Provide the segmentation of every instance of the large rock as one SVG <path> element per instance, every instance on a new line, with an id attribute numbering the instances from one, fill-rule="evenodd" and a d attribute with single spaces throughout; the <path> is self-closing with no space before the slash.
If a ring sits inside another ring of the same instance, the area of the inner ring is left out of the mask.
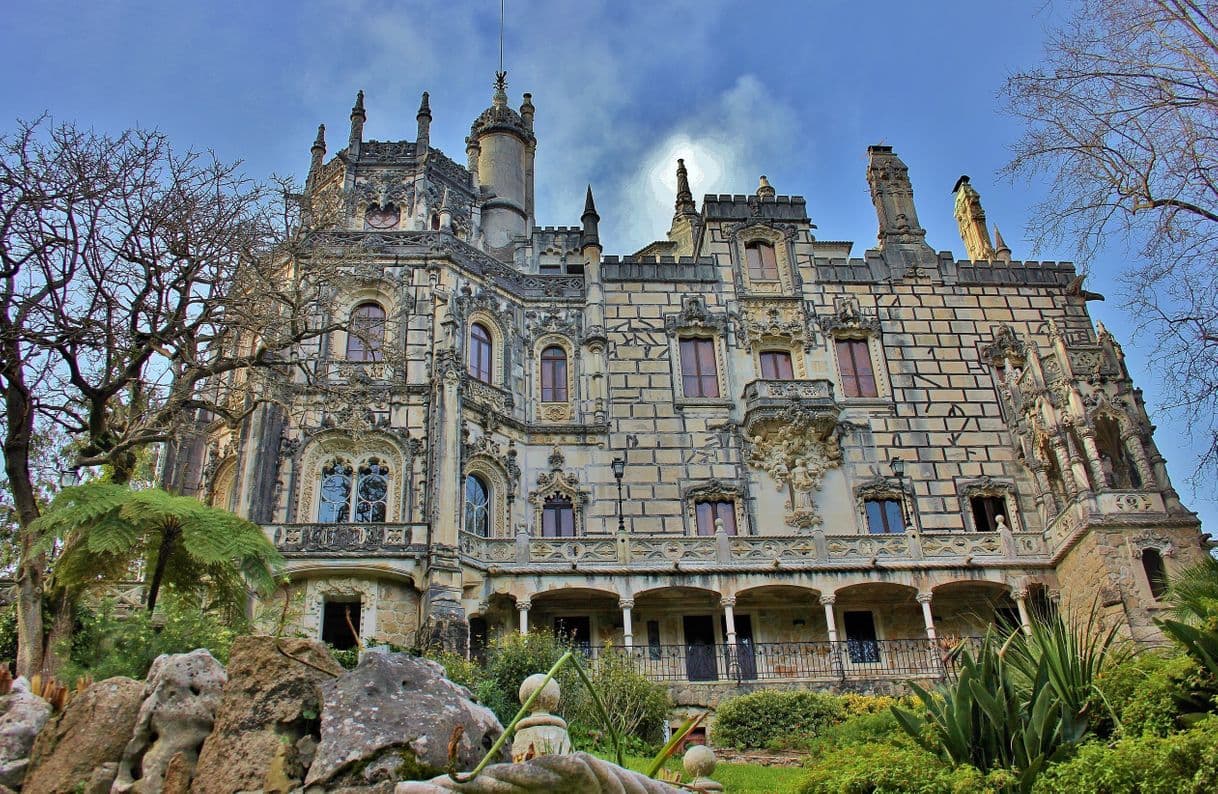
<path id="1" fill-rule="evenodd" d="M 157 794 L 164 789 L 167 769 L 176 756 L 175 779 L 180 787 L 183 774 L 189 782 L 202 744 L 211 732 L 227 678 L 224 667 L 204 648 L 189 653 L 159 656 L 152 664 L 144 688 L 145 698 L 138 715 L 132 736 L 124 751 L 113 790 L 117 794 Z"/>
<path id="2" fill-rule="evenodd" d="M 84 790 L 108 790 L 124 748 L 130 740 L 144 692 L 144 683 L 125 677 L 114 677 L 96 683 L 72 697 L 64 711 L 47 725 L 35 742 L 31 758 L 31 769 L 23 790 L 43 794 L 64 794 Z"/>
<path id="3" fill-rule="evenodd" d="M 459 783 L 446 776 L 437 777 L 429 781 L 400 783 L 395 788 L 395 794 L 451 794 L 456 791 L 465 794 L 680 794 L 684 790 L 579 751 L 569 755 L 540 756 L 525 763 L 492 765 L 471 781 Z"/>
<path id="4" fill-rule="evenodd" d="M 321 706 L 321 685 L 344 672 L 319 641 L 299 639 L 284 639 L 262 636 L 238 638 L 231 649 L 227 681 L 212 733 L 204 743 L 196 765 L 191 791 L 197 794 L 232 794 L 236 792 L 262 792 L 275 757 L 279 755 L 277 776 L 285 776 L 290 780 L 302 780 L 305 770 L 298 750 L 307 736 L 316 737 Z"/>
<path id="5" fill-rule="evenodd" d="M 40 731 L 52 713 L 50 704 L 31 693 L 24 678 L 19 678 L 13 684 L 10 693 L 0 697 L 0 785 L 16 788 L 20 787 L 26 775 L 30 762 L 31 750 Z"/>
<path id="6" fill-rule="evenodd" d="M 305 783 L 333 787 L 427 778 L 445 771 L 449 763 L 449 744 L 458 726 L 462 732 L 456 748 L 456 767 L 468 770 L 477 764 L 504 730 L 490 710 L 471 701 L 470 692 L 446 679 L 441 666 L 432 661 L 403 654 L 366 653 L 356 669 L 323 686 L 324 700 L 321 724 L 321 742 Z M 509 760 L 506 748 L 497 760 Z"/>

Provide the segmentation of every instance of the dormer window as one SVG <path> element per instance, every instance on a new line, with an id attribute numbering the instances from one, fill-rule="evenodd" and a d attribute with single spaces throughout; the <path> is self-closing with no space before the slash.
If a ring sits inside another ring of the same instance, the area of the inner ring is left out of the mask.
<path id="1" fill-rule="evenodd" d="M 779 279 L 775 248 L 772 244 L 761 241 L 753 241 L 745 244 L 746 262 L 750 279 L 762 281 L 775 281 Z"/>

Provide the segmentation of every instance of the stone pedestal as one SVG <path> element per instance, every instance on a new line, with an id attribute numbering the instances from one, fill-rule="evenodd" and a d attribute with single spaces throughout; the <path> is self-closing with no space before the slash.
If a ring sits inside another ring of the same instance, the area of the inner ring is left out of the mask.
<path id="1" fill-rule="evenodd" d="M 532 703 L 530 714 L 518 723 L 512 746 L 512 758 L 515 763 L 544 755 L 568 755 L 573 752 L 566 722 L 550 712 L 557 707 L 560 699 L 560 688 L 556 681 L 550 679 Z M 519 690 L 520 701 L 523 705 L 541 685 L 545 674 L 534 674 L 525 679 Z"/>

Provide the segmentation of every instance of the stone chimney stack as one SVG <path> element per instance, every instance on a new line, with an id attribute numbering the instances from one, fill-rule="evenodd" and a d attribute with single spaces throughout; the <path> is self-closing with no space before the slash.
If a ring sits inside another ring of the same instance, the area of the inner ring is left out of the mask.
<path id="1" fill-rule="evenodd" d="M 357 94 L 355 104 L 352 109 L 350 118 L 351 122 L 348 149 L 349 155 L 358 158 L 362 141 L 364 123 L 367 119 L 364 107 L 364 93 L 361 89 Z"/>
<path id="2" fill-rule="evenodd" d="M 868 148 L 867 178 L 878 221 L 878 247 L 882 250 L 890 244 L 925 244 L 925 230 L 920 226 L 913 197 L 913 189 L 908 174 L 908 168 L 894 152 L 891 146 L 873 145 Z"/>
<path id="3" fill-rule="evenodd" d="M 990 240 L 984 211 L 979 194 L 971 185 L 968 175 L 962 175 L 957 181 L 953 189 L 955 197 L 954 213 L 968 259 L 975 262 L 984 261 L 992 261 L 995 257 L 995 252 Z"/>

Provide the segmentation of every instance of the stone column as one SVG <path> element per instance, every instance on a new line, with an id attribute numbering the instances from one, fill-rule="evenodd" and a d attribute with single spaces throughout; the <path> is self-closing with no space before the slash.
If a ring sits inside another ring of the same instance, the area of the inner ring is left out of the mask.
<path id="1" fill-rule="evenodd" d="M 724 596 L 721 600 L 721 605 L 724 611 L 726 634 L 725 641 L 727 650 L 725 656 L 727 667 L 726 673 L 730 677 L 738 678 L 739 668 L 736 627 L 734 617 L 734 608 L 736 601 L 735 596 Z"/>
<path id="2" fill-rule="evenodd" d="M 1038 511 L 1043 521 L 1047 524 L 1052 516 L 1059 512 L 1060 508 L 1048 476 L 1046 464 L 1040 461 L 1033 456 L 1028 456 L 1029 467 L 1033 473 L 1036 490 L 1036 500 Z"/>
<path id="3" fill-rule="evenodd" d="M 1031 635 L 1031 619 L 1028 611 L 1026 602 L 1029 592 L 1027 588 L 1012 588 L 1011 594 L 1016 604 L 1021 623 L 1021 629 L 1027 635 Z"/>
<path id="4" fill-rule="evenodd" d="M 624 645 L 627 650 L 631 650 L 633 646 L 632 611 L 634 604 L 633 599 L 627 598 L 623 598 L 619 600 L 619 606 L 622 611 L 624 641 Z"/>
<path id="5" fill-rule="evenodd" d="M 834 607 L 836 596 L 832 594 L 821 594 L 820 602 L 824 608 L 828 637 L 831 647 L 831 659 L 834 673 L 839 676 L 844 676 L 844 669 L 841 656 L 841 651 L 836 623 Z"/>
<path id="6" fill-rule="evenodd" d="M 528 615 L 531 604 L 531 600 L 520 600 L 516 603 L 519 619 L 519 633 L 525 636 L 528 632 Z"/>
<path id="7" fill-rule="evenodd" d="M 1069 499 L 1074 499 L 1080 492 L 1079 486 L 1075 479 L 1070 457 L 1066 449 L 1065 441 L 1059 434 L 1051 437 L 1051 444 L 1066 491 Z"/>
<path id="8" fill-rule="evenodd" d="M 934 594 L 930 592 L 919 592 L 916 596 L 916 600 L 921 606 L 925 630 L 928 642 L 928 659 L 932 670 L 938 672 L 941 668 L 941 658 L 938 651 L 937 633 L 935 628 L 931 606 Z"/>
<path id="9" fill-rule="evenodd" d="M 1152 490 L 1162 486 L 1158 482 L 1142 441 L 1136 432 L 1131 431 L 1122 438 L 1123 444 L 1135 467 L 1142 482 L 1142 488 Z"/>
<path id="10" fill-rule="evenodd" d="M 1094 431 L 1089 425 L 1079 424 L 1077 428 L 1078 435 L 1081 441 L 1086 459 L 1087 469 L 1093 484 L 1093 491 L 1114 486 L 1114 483 L 1108 482 L 1100 463 L 1100 454 L 1095 439 Z"/>
<path id="11" fill-rule="evenodd" d="M 1077 487 L 1080 492 L 1091 492 L 1096 490 L 1096 486 L 1091 484 L 1084 452 L 1078 448 L 1077 436 L 1064 440 L 1064 447 L 1066 451 L 1072 477 Z M 1067 428 L 1074 427 L 1077 431 L 1077 426 L 1067 424 Z"/>

